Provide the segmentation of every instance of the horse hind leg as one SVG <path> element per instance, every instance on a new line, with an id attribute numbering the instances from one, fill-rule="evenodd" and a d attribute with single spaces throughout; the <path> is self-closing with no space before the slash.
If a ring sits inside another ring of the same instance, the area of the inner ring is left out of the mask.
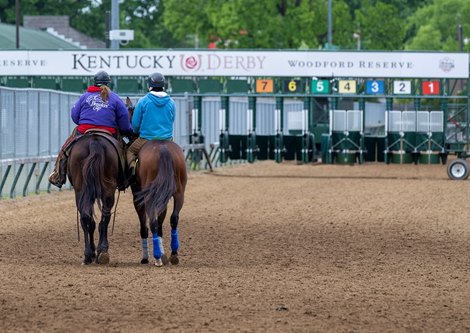
<path id="1" fill-rule="evenodd" d="M 146 219 L 145 208 L 139 204 L 139 203 L 134 200 L 134 206 L 138 216 L 140 225 L 141 246 L 142 250 L 142 255 L 141 264 L 148 264 L 149 262 L 149 256 L 148 233 L 148 228 L 146 223 Z"/>
<path id="2" fill-rule="evenodd" d="M 171 232 L 171 240 L 170 244 L 171 250 L 170 262 L 174 265 L 178 265 L 179 263 L 178 253 L 179 245 L 178 229 L 177 229 L 179 221 L 179 213 L 182 207 L 184 201 L 183 197 L 179 195 L 175 195 L 174 200 L 174 208 L 172 214 L 170 218 Z"/>
<path id="3" fill-rule="evenodd" d="M 94 244 L 93 235 L 95 227 L 95 224 L 92 217 L 81 215 L 80 220 L 84 236 L 84 241 L 85 245 L 84 252 L 84 258 L 83 265 L 87 265 L 92 263 L 95 256 L 95 248 Z"/>
<path id="4" fill-rule="evenodd" d="M 153 253 L 155 260 L 155 266 L 160 267 L 168 264 L 168 258 L 164 252 L 163 243 L 163 222 L 165 218 L 166 214 L 166 208 L 158 217 L 154 222 L 150 224 L 151 231 L 152 233 Z"/>
<path id="5" fill-rule="evenodd" d="M 110 260 L 108 250 L 109 246 L 107 234 L 109 222 L 111 217 L 110 213 L 104 214 L 103 212 L 101 220 L 99 224 L 99 242 L 97 252 L 96 263 L 101 264 L 108 264 Z"/>

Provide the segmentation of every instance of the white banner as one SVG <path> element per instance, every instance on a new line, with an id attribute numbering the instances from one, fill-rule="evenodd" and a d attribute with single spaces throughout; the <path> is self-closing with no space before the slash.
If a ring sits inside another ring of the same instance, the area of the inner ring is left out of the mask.
<path id="1" fill-rule="evenodd" d="M 185 51 L 151 50 L 111 50 L 89 51 L 85 50 L 69 51 L 4 51 L 0 52 L 0 75 L 18 75 L 89 76 L 100 70 L 105 70 L 111 75 L 147 75 L 157 70 L 168 76 L 231 76 L 244 77 L 248 76 L 263 77 L 331 77 L 400 78 L 469 78 L 469 55 L 465 53 L 371 52 L 290 51 L 223 51 L 191 50 Z"/>

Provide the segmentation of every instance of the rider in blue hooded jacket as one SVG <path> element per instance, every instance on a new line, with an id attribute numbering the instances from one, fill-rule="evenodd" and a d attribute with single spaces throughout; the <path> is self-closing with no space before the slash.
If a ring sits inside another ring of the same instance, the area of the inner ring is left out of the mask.
<path id="1" fill-rule="evenodd" d="M 175 117 L 175 101 L 164 91 L 165 81 L 165 77 L 160 73 L 153 73 L 148 78 L 149 91 L 137 104 L 134 111 L 132 119 L 133 132 L 139 136 L 131 145 L 127 151 L 127 159 L 129 167 L 129 171 L 131 180 L 135 172 L 135 162 L 139 152 L 143 145 L 149 140 L 173 140 L 173 128 Z"/>

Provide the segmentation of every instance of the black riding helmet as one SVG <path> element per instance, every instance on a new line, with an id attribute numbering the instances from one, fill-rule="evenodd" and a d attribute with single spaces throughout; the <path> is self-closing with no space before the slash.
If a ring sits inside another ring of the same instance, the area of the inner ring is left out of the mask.
<path id="1" fill-rule="evenodd" d="M 98 87 L 102 86 L 103 85 L 109 85 L 110 81 L 110 77 L 107 72 L 103 71 L 100 71 L 96 73 L 94 77 L 94 85 Z"/>
<path id="2" fill-rule="evenodd" d="M 156 72 L 151 74 L 150 74 L 148 78 L 148 83 L 149 87 L 154 88 L 163 88 L 165 84 L 165 78 L 163 74 Z"/>

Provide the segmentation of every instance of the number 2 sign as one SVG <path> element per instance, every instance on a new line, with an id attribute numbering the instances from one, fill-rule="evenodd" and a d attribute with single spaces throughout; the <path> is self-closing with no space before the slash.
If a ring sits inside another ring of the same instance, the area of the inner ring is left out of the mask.
<path id="1" fill-rule="evenodd" d="M 423 81 L 422 84 L 422 94 L 425 95 L 439 95 L 440 93 L 440 82 L 438 81 Z"/>
<path id="2" fill-rule="evenodd" d="M 394 86 L 393 90 L 394 94 L 400 94 L 402 95 L 407 94 L 411 94 L 411 81 L 394 81 Z"/>

